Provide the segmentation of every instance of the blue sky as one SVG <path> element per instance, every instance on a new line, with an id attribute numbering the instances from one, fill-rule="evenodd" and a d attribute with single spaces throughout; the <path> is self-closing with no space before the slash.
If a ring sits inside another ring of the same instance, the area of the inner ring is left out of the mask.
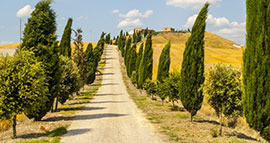
<path id="1" fill-rule="evenodd" d="M 133 28 L 140 27 L 148 27 L 157 31 L 159 31 L 164 27 L 172 27 L 178 29 L 186 29 L 192 27 L 192 26 L 197 14 L 202 6 L 207 0 L 55 0 L 52 5 L 57 15 L 57 34 L 60 39 L 68 17 L 72 17 L 74 19 L 73 28 L 82 28 L 84 41 L 97 41 L 102 31 L 110 33 L 114 36 L 118 34 L 121 29 L 130 32 Z M 245 0 L 208 0 L 212 4 L 209 9 L 209 13 L 207 23 L 207 31 L 220 35 L 240 44 L 245 44 L 245 21 L 246 17 L 245 12 Z M 0 44 L 13 43 L 19 42 L 19 17 L 22 18 L 23 23 L 27 22 L 27 17 L 38 1 L 39 0 L 2 0 L 0 7 Z"/>

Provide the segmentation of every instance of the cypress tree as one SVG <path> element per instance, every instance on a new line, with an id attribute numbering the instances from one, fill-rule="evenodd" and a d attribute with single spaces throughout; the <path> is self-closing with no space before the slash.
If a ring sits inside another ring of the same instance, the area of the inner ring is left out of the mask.
<path id="1" fill-rule="evenodd" d="M 136 68 L 136 60 L 137 56 L 136 49 L 136 42 L 135 45 L 134 43 L 132 47 L 129 51 L 129 58 L 127 62 L 127 66 L 128 64 L 127 69 L 127 73 L 129 77 L 131 77 L 134 70 L 135 72 Z"/>
<path id="2" fill-rule="evenodd" d="M 60 54 L 64 56 L 71 57 L 71 46 L 70 42 L 71 43 L 72 25 L 72 20 L 73 22 L 72 18 L 69 18 L 63 34 L 62 37 L 61 42 L 59 47 L 60 49 Z"/>
<path id="3" fill-rule="evenodd" d="M 24 33 L 23 42 L 19 50 L 24 50 L 33 51 L 38 60 L 44 64 L 46 77 L 47 76 L 49 91 L 48 96 L 47 94 L 48 99 L 45 105 L 40 104 L 40 108 L 36 108 L 31 112 L 26 113 L 27 117 L 31 119 L 33 118 L 36 120 L 41 120 L 42 117 L 46 115 L 46 114 L 52 107 L 54 100 L 58 93 L 61 75 L 61 71 L 59 69 L 59 62 L 58 49 L 56 41 L 56 19 L 55 21 L 56 16 L 55 12 L 51 8 L 50 3 L 51 5 L 52 0 L 42 0 L 35 6 L 35 10 L 32 12 L 31 16 L 28 20 L 28 22 L 25 27 Z M 35 32 L 32 32 L 34 28 Z"/>
<path id="4" fill-rule="evenodd" d="M 201 89 L 202 85 L 203 84 L 205 79 L 204 76 L 204 39 L 206 24 L 207 15 L 208 11 L 209 3 L 206 3 L 200 12 L 198 16 L 192 29 L 191 35 L 186 43 L 186 47 L 184 52 L 182 66 L 181 71 L 180 94 L 180 98 L 183 105 L 186 110 L 190 113 L 191 117 L 191 123 L 193 117 L 201 107 L 203 100 L 203 90 Z"/>
<path id="5" fill-rule="evenodd" d="M 137 54 L 136 65 L 136 83 L 138 84 L 139 70 L 139 68 L 142 56 L 143 56 L 143 49 L 144 43 L 141 43 L 139 50 L 139 53 Z"/>
<path id="6" fill-rule="evenodd" d="M 129 57 L 129 50 L 131 46 L 131 41 L 132 41 L 131 37 L 129 37 L 126 44 L 126 47 L 124 51 L 124 62 L 126 66 L 127 64 L 127 62 L 129 58 L 128 55 Z"/>
<path id="7" fill-rule="evenodd" d="M 163 82 L 163 80 L 167 78 L 168 77 L 169 77 L 170 61 L 170 48 L 171 44 L 169 41 L 166 46 L 164 47 L 166 48 L 163 48 L 161 55 L 159 59 L 158 71 L 157 75 L 157 79 L 159 82 Z"/>
<path id="8" fill-rule="evenodd" d="M 148 34 L 147 39 L 145 45 L 145 49 L 140 63 L 139 70 L 138 84 L 138 88 L 142 88 L 144 83 L 147 79 L 152 80 L 152 76 L 153 62 L 153 56 L 152 39 L 152 34 Z"/>
<path id="9" fill-rule="evenodd" d="M 96 69 L 95 66 L 95 60 L 93 52 L 93 47 L 91 43 L 89 43 L 86 50 L 86 57 L 87 63 L 86 61 L 87 66 L 86 69 L 87 67 L 87 84 L 92 84 L 94 82 L 95 78 Z"/>
<path id="10" fill-rule="evenodd" d="M 247 17 L 246 28 L 247 32 L 246 47 L 243 57 L 243 72 L 244 94 L 243 98 L 244 102 L 244 113 L 246 120 L 250 127 L 260 132 L 261 136 L 269 142 L 270 140 L 270 65 L 270 39 L 269 41 L 270 33 L 270 2 L 267 0 L 259 0 L 261 1 L 253 0 L 246 0 L 247 10 Z"/>

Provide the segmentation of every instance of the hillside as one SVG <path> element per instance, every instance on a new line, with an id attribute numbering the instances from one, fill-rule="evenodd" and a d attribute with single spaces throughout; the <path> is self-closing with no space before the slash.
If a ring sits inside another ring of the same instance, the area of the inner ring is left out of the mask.
<path id="1" fill-rule="evenodd" d="M 232 45 L 237 45 L 237 44 L 231 41 L 221 37 L 215 34 L 207 32 L 205 36 L 205 67 L 208 68 L 215 64 L 221 63 L 234 66 L 239 67 L 241 66 L 242 56 L 243 49 L 236 48 Z M 153 79 L 157 78 L 156 77 L 157 70 L 159 57 L 163 48 L 164 48 L 165 44 L 170 40 L 172 44 L 171 51 L 171 66 L 170 71 L 179 71 L 181 66 L 183 53 L 185 48 L 185 44 L 190 35 L 190 33 L 183 34 L 181 33 L 160 33 L 157 35 L 152 37 L 153 42 L 154 56 Z"/>

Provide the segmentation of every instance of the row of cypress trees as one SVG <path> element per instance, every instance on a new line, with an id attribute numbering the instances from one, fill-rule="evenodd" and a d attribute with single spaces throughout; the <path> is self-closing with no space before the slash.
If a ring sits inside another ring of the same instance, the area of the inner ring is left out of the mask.
<path id="1" fill-rule="evenodd" d="M 98 63 L 101 59 L 105 44 L 104 34 L 103 32 L 97 46 L 93 49 L 91 42 L 84 52 L 81 32 L 82 34 L 82 29 L 74 30 L 75 34 L 74 44 L 75 48 L 72 54 L 71 46 L 72 20 L 73 19 L 69 18 L 66 26 L 59 47 L 56 38 L 56 14 L 51 7 L 52 0 L 43 0 L 38 2 L 25 27 L 23 41 L 14 57 L 5 56 L 0 56 L 0 79 L 1 83 L 0 90 L 0 115 L 1 119 L 12 119 L 13 123 L 13 137 L 16 137 L 16 114 L 24 113 L 27 117 L 36 121 L 40 121 L 51 109 L 53 112 L 53 105 L 56 98 L 56 110 L 58 101 L 63 104 L 67 100 L 69 96 L 78 91 L 86 84 L 90 84 L 94 82 Z"/>

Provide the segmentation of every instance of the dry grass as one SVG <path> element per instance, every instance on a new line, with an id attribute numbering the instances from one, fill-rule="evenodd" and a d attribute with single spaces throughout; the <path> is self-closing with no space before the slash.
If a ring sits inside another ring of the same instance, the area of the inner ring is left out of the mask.
<path id="1" fill-rule="evenodd" d="M 0 48 L 16 48 L 20 46 L 20 44 L 18 43 L 11 43 L 13 44 L 8 44 L 0 45 Z"/>
<path id="2" fill-rule="evenodd" d="M 126 85 L 127 90 L 129 94 L 136 104 L 138 108 L 142 110 L 148 120 L 152 122 L 156 128 L 164 137 L 164 141 L 173 143 L 177 142 L 182 143 L 250 143 L 248 142 L 254 143 L 259 142 L 263 139 L 259 137 L 259 133 L 249 128 L 243 117 L 238 118 L 235 127 L 230 127 L 232 120 L 230 119 L 225 119 L 225 123 L 223 129 L 223 136 L 213 137 L 213 131 L 219 131 L 219 120 L 216 116 L 215 112 L 209 105 L 205 100 L 201 109 L 194 118 L 194 122 L 192 124 L 190 121 L 190 116 L 188 112 L 184 109 L 180 101 L 178 101 L 176 110 L 172 110 L 172 104 L 166 101 L 163 107 L 160 98 L 156 101 L 151 100 L 151 97 L 147 97 L 145 92 L 137 89 L 130 81 L 126 74 L 125 68 L 123 64 L 123 59 L 120 59 L 120 63 L 122 63 L 121 70 L 123 75 L 123 79 Z"/>
<path id="3" fill-rule="evenodd" d="M 237 43 L 235 43 L 212 33 L 207 32 L 205 36 L 205 65 L 206 69 L 214 65 L 215 64 L 221 63 L 235 66 L 240 67 L 242 63 L 242 55 L 243 49 L 239 49 L 232 46 Z M 183 34 L 179 33 L 161 33 L 157 35 L 152 37 L 154 53 L 153 56 L 154 61 L 153 72 L 153 79 L 156 79 L 158 63 L 159 57 L 161 53 L 162 50 L 169 40 L 170 40 L 172 44 L 171 49 L 171 62 L 170 71 L 180 71 L 181 66 L 182 62 L 183 54 L 185 48 L 185 44 L 190 35 L 190 33 Z"/>
<path id="4" fill-rule="evenodd" d="M 101 85 L 102 80 L 102 76 L 97 76 L 97 78 L 93 85 L 85 86 L 80 95 L 76 96 L 69 100 L 63 105 L 59 104 L 58 110 L 59 112 L 48 113 L 43 119 L 42 121 L 37 122 L 33 122 L 33 121 L 28 119 L 25 115 L 18 115 L 17 118 L 18 123 L 17 128 L 17 139 L 11 139 L 12 129 L 10 128 L 9 121 L 1 121 L 0 124 L 0 128 L 2 129 L 0 132 L 0 143 L 9 143 L 22 142 L 27 141 L 27 143 L 34 142 L 39 142 L 45 140 L 43 141 L 49 142 L 53 138 L 49 138 L 40 128 L 42 125 L 46 130 L 47 131 L 51 131 L 60 127 L 67 127 L 71 124 L 71 120 L 64 120 L 67 118 L 73 118 L 76 113 L 83 111 L 82 107 L 83 107 L 92 100 L 93 96 L 97 91 Z M 102 73 L 105 62 L 101 62 L 99 65 L 99 69 Z"/>

